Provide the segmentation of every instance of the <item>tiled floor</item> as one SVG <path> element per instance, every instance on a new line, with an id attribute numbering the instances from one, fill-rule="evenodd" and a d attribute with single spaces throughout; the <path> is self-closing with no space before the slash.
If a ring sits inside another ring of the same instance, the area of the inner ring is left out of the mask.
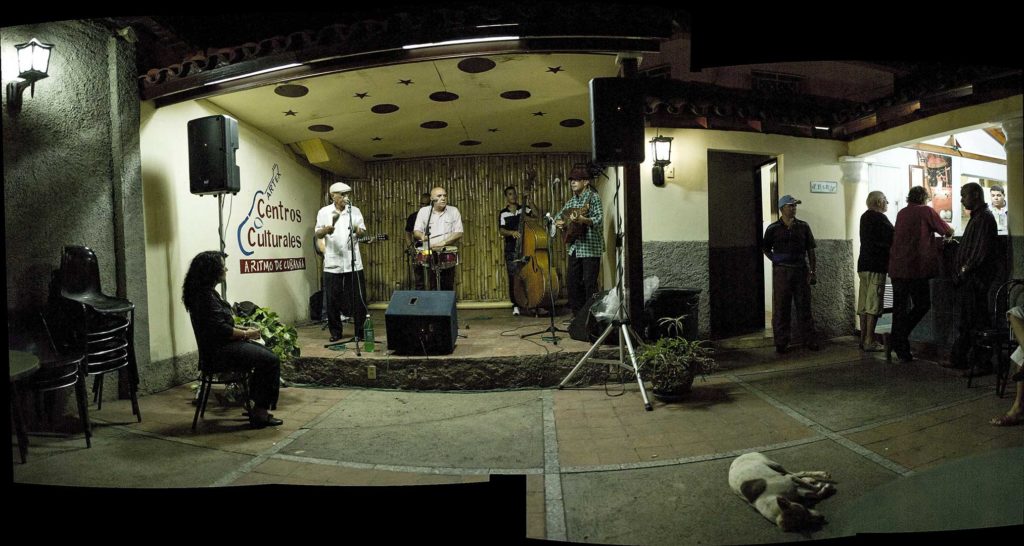
<path id="1" fill-rule="evenodd" d="M 829 537 L 829 528 L 808 536 L 780 532 L 729 491 L 725 474 L 732 458 L 750 450 L 766 451 L 792 469 L 826 469 L 838 476 L 840 493 L 822 504 L 824 513 L 837 516 L 857 498 L 913 472 L 1005 448 L 1024 446 L 1024 427 L 996 428 L 986 422 L 1009 407 L 1010 399 L 995 397 L 991 375 L 968 390 L 963 379 L 925 360 L 902 368 L 873 355 L 861 356 L 852 337 L 832 341 L 819 354 L 798 350 L 780 359 L 771 348 L 750 348 L 719 354 L 721 371 L 695 384 L 692 396 L 683 403 L 665 404 L 653 399 L 653 411 L 645 411 L 636 383 L 598 385 L 580 389 L 451 393 L 290 387 L 282 390 L 276 415 L 286 421 L 282 427 L 250 430 L 240 408 L 212 404 L 196 432 L 191 431 L 193 390 L 188 384 L 140 399 L 144 422 L 137 423 L 126 400 L 107 402 L 96 412 L 93 449 L 86 449 L 81 436 L 31 435 L 28 464 L 13 464 L 14 481 L 21 483 L 105 487 L 193 487 L 273 484 L 347 486 L 404 486 L 484 483 L 491 474 L 525 474 L 526 530 L 528 537 L 601 543 L 710 544 L 774 542 Z"/>

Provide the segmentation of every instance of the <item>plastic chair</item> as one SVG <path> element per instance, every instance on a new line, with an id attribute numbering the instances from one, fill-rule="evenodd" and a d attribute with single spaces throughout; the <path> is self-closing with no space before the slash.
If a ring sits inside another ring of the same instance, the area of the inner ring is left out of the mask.
<path id="1" fill-rule="evenodd" d="M 9 331 L 9 342 L 12 347 L 16 346 L 36 355 L 40 362 L 40 369 L 24 382 L 23 390 L 34 393 L 37 419 L 43 417 L 44 397 L 47 393 L 74 388 L 80 417 L 84 429 L 87 447 L 91 447 L 91 426 L 88 415 L 85 367 L 85 355 L 63 346 L 59 347 L 53 337 L 44 311 L 25 313 L 15 327 L 13 332 Z"/>
<path id="2" fill-rule="evenodd" d="M 83 426 L 86 440 L 87 448 L 91 448 L 91 424 L 89 420 L 86 387 L 85 355 L 79 352 L 62 352 L 55 343 L 45 316 L 41 314 L 41 321 L 46 333 L 47 342 L 53 353 L 41 355 L 41 369 L 31 379 L 29 383 L 31 389 L 37 393 L 42 394 L 74 387 L 76 396 L 79 413 Z M 38 397 L 37 411 L 42 402 L 42 397 Z"/>
<path id="3" fill-rule="evenodd" d="M 1024 287 L 1024 279 L 1011 279 L 1001 285 L 996 291 L 993 300 L 993 326 L 974 330 L 972 340 L 973 345 L 978 348 L 993 351 L 996 361 L 994 372 L 996 376 L 996 393 L 1000 398 L 1004 395 L 1009 379 L 1010 360 L 1009 356 L 1016 347 L 1017 343 L 1010 328 L 1006 313 L 1011 306 L 1011 302 L 1017 286 Z M 971 359 L 971 364 L 967 387 L 971 387 L 976 367 L 976 359 Z"/>
<path id="4" fill-rule="evenodd" d="M 209 365 L 200 353 L 199 367 L 200 371 L 200 388 L 197 397 L 198 402 L 192 424 L 192 431 L 196 429 L 199 418 L 204 417 L 212 385 L 218 384 L 222 385 L 235 384 L 241 384 L 244 398 L 244 405 L 247 412 L 251 412 L 253 408 L 251 403 L 249 385 L 252 370 L 218 370 L 215 366 Z"/>
<path id="5" fill-rule="evenodd" d="M 61 267 L 58 274 L 59 295 L 66 301 L 78 307 L 75 311 L 76 317 L 66 317 L 78 335 L 78 343 L 86 356 L 86 374 L 94 377 L 93 391 L 97 409 L 101 409 L 102 403 L 103 377 L 109 373 L 125 369 L 129 375 L 128 384 L 133 413 L 141 423 L 141 414 L 138 403 L 137 392 L 139 380 L 134 345 L 134 304 L 126 299 L 109 296 L 102 293 L 97 256 L 88 246 L 65 246 L 62 254 Z"/>

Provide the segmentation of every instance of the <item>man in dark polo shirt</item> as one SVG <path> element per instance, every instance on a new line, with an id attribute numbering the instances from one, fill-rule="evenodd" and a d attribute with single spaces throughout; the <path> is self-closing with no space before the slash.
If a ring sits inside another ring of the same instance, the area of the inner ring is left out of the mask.
<path id="1" fill-rule="evenodd" d="M 781 354 L 787 352 L 791 337 L 791 305 L 796 304 L 797 318 L 808 349 L 818 350 L 811 305 L 810 285 L 815 284 L 816 256 L 814 250 L 816 246 L 810 227 L 806 222 L 796 219 L 796 206 L 802 202 L 789 195 L 784 195 L 778 203 L 781 218 L 767 227 L 763 240 L 763 252 L 772 263 L 773 303 L 773 329 L 776 351 Z"/>
<path id="2" fill-rule="evenodd" d="M 973 360 L 976 367 L 975 374 L 980 375 L 992 372 L 991 352 L 972 345 L 972 333 L 974 329 L 991 326 L 991 310 L 988 305 L 988 292 L 998 270 L 997 237 L 996 220 L 984 200 L 983 188 L 978 183 L 968 183 L 961 187 L 962 206 L 970 212 L 970 219 L 966 227 L 955 256 L 953 278 L 957 290 L 959 312 L 958 325 L 958 335 L 952 347 L 950 367 L 967 370 Z M 968 370 L 964 375 L 970 375 Z"/>

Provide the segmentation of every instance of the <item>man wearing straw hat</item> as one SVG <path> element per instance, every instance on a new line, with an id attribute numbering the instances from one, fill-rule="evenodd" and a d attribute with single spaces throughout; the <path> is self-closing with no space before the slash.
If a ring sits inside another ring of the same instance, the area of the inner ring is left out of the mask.
<path id="1" fill-rule="evenodd" d="M 340 317 L 342 310 L 354 319 L 354 338 L 359 338 L 367 313 L 365 301 L 365 282 L 357 237 L 366 233 L 366 226 L 360 210 L 350 204 L 349 194 L 352 187 L 342 182 L 331 184 L 329 191 L 333 203 L 318 210 L 315 231 L 315 237 L 325 239 L 324 268 L 324 289 L 327 295 L 328 327 L 330 331 L 330 342 L 336 342 L 342 338 L 343 326 Z"/>
<path id="2" fill-rule="evenodd" d="M 586 164 L 575 164 L 568 177 L 573 195 L 554 217 L 556 227 L 569 231 L 571 224 L 576 224 L 576 228 L 582 234 L 568 243 L 567 288 L 570 308 L 574 316 L 583 310 L 591 296 L 597 292 L 601 258 L 605 250 L 602 225 L 603 215 L 603 207 L 599 195 L 591 186 L 593 175 Z"/>

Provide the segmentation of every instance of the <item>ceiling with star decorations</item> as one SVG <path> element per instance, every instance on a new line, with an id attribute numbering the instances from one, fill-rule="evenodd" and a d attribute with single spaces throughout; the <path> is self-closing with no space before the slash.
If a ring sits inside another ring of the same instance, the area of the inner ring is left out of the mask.
<path id="1" fill-rule="evenodd" d="M 589 81 L 595 77 L 616 77 L 619 67 L 613 54 L 513 54 L 453 58 L 346 71 L 228 93 L 206 99 L 235 117 L 288 145 L 319 138 L 363 161 L 453 155 L 552 152 L 590 152 Z"/>

